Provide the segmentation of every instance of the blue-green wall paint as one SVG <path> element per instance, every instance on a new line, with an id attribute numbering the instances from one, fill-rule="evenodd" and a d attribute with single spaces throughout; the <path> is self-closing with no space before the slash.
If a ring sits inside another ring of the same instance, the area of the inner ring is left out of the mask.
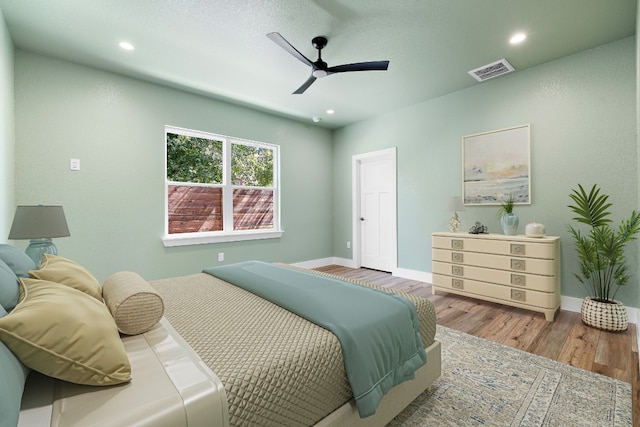
<path id="1" fill-rule="evenodd" d="M 73 236 L 55 240 L 62 254 L 86 264 L 101 280 L 116 270 L 131 269 L 151 279 L 194 272 L 215 263 L 218 252 L 225 252 L 226 263 L 249 258 L 294 262 L 334 256 L 352 258 L 344 243 L 351 239 L 351 155 L 398 146 L 399 268 L 430 272 L 430 233 L 446 229 L 449 214 L 444 207 L 449 196 L 461 194 L 460 140 L 463 135 L 531 123 L 533 205 L 516 207 L 522 224 L 535 220 L 546 224 L 548 234 L 560 235 L 563 240 L 563 295 L 581 297 L 585 294 L 572 277 L 576 261 L 565 225 L 570 221 L 568 194 L 578 181 L 586 185 L 597 182 L 612 196 L 618 220 L 638 205 L 639 193 L 637 117 L 638 90 L 637 47 L 633 37 L 477 85 L 473 87 L 333 132 L 203 97 L 21 51 L 14 52 L 4 21 L 0 20 L 0 86 L 0 149 L 2 153 L 0 228 L 5 230 L 0 238 L 4 242 L 16 204 L 57 203 L 64 204 Z M 165 123 L 280 144 L 282 149 L 283 202 L 282 221 L 285 232 L 283 239 L 165 249 L 160 242 L 163 224 L 163 154 L 162 127 Z M 466 229 L 477 219 L 499 232 L 494 207 L 473 207 L 460 214 Z M 629 306 L 640 307 L 639 288 L 630 286 L 617 296 Z M 69 158 L 81 158 L 82 171 L 72 173 L 68 168 Z M 638 245 L 631 245 L 630 259 L 639 260 Z"/>
<path id="2" fill-rule="evenodd" d="M 0 96 L 0 243 L 6 243 L 14 211 L 14 126 L 14 49 L 1 9 L 0 11 L 0 92 L 3 96 Z"/>
<path id="3" fill-rule="evenodd" d="M 133 270 L 150 279 L 196 273 L 207 267 L 216 265 L 218 252 L 225 252 L 225 263 L 255 258 L 270 261 L 295 262 L 331 257 L 332 204 L 331 199 L 332 153 L 331 131 L 196 95 L 18 50 L 15 55 L 16 129 L 16 204 L 63 204 L 72 236 L 55 240 L 60 254 L 82 263 L 101 280 L 119 270 Z M 273 143 L 281 146 L 281 221 L 284 234 L 282 238 L 223 244 L 213 244 L 165 248 L 161 241 L 164 228 L 164 124 Z M 70 158 L 81 159 L 81 171 L 69 171 Z"/>
<path id="4" fill-rule="evenodd" d="M 637 151 L 640 157 L 640 79 L 640 36 L 636 30 L 636 103 L 635 107 L 636 127 Z M 637 8 L 636 27 L 640 22 L 640 7 Z M 640 170 L 638 176 L 638 199 L 640 205 Z M 635 259 L 636 266 L 640 266 L 640 249 Z M 635 307 L 640 307 L 640 291 L 637 295 Z M 640 5 L 640 0 L 637 1 L 638 5 Z"/>
<path id="5" fill-rule="evenodd" d="M 450 213 L 445 210 L 449 196 L 461 194 L 461 138 L 465 135 L 526 124 L 531 126 L 532 205 L 516 207 L 523 233 L 525 224 L 536 221 L 546 225 L 548 234 L 562 237 L 562 295 L 584 297 L 584 292 L 572 276 L 577 264 L 572 242 L 566 231 L 571 215 L 568 195 L 578 182 L 588 187 L 597 182 L 612 198 L 616 222 L 638 207 L 638 153 L 636 107 L 636 53 L 635 36 L 626 39 L 485 82 L 455 93 L 340 129 L 334 134 L 334 211 L 333 252 L 335 256 L 352 258 L 344 243 L 351 239 L 351 155 L 397 146 L 398 192 L 398 268 L 431 272 L 431 232 L 446 230 Z M 479 220 L 493 232 L 501 232 L 494 206 L 469 207 L 460 214 L 464 231 Z M 630 285 L 618 294 L 619 299 L 631 306 L 640 306 L 638 285 Z M 637 244 L 631 244 L 629 260 L 637 260 Z M 638 282 L 636 274 L 631 283 Z"/>

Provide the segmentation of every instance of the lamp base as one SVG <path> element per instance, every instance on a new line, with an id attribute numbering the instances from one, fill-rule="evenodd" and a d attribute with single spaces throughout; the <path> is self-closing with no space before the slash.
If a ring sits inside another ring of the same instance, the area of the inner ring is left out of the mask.
<path id="1" fill-rule="evenodd" d="M 57 255 L 57 248 L 50 238 L 40 238 L 38 239 L 31 239 L 30 243 L 26 249 L 25 248 L 25 253 L 34 261 L 37 267 L 39 267 L 41 263 L 42 259 L 42 255 L 46 253 L 50 254 Z"/>
<path id="2" fill-rule="evenodd" d="M 459 228 L 461 224 L 461 222 L 456 211 L 452 216 L 449 221 L 449 228 L 450 232 L 455 232 L 455 233 L 459 232 Z"/>

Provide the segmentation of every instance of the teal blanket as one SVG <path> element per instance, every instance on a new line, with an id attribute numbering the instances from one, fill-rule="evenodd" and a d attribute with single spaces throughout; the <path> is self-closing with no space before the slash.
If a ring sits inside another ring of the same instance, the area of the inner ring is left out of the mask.
<path id="1" fill-rule="evenodd" d="M 282 307 L 332 332 L 341 343 L 346 373 L 350 383 L 360 417 L 364 418 L 374 414 L 381 399 L 392 387 L 404 381 L 414 378 L 414 372 L 426 362 L 426 356 L 420 336 L 418 315 L 414 306 L 410 301 L 397 295 L 365 287 L 345 281 L 321 276 L 308 272 L 256 261 L 249 261 L 236 264 L 205 269 L 205 272 L 249 291 Z"/>

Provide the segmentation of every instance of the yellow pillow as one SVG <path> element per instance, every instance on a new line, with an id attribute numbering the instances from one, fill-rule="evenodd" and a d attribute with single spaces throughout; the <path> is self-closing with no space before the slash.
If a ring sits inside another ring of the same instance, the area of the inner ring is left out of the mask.
<path id="1" fill-rule="evenodd" d="M 127 355 L 113 319 L 104 304 L 77 290 L 51 282 L 36 279 L 22 278 L 21 283 L 24 293 L 24 297 L 10 314 L 0 318 L 0 340 L 28 367 L 49 376 L 77 384 L 106 386 L 131 381 L 131 368 Z"/>
<path id="2" fill-rule="evenodd" d="M 73 261 L 59 256 L 48 254 L 44 254 L 42 263 L 38 270 L 30 270 L 29 275 L 33 278 L 49 281 L 66 285 L 81 291 L 92 296 L 102 302 L 102 290 L 99 282 L 87 269 Z"/>

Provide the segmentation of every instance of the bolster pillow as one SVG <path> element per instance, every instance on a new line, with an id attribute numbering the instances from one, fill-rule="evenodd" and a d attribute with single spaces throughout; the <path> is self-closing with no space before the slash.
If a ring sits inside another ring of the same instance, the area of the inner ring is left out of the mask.
<path id="1" fill-rule="evenodd" d="M 124 271 L 113 274 L 105 280 L 102 289 L 102 296 L 114 319 L 118 330 L 125 335 L 137 335 L 148 331 L 160 321 L 164 313 L 164 303 L 161 297 L 151 285 L 136 273 Z"/>

